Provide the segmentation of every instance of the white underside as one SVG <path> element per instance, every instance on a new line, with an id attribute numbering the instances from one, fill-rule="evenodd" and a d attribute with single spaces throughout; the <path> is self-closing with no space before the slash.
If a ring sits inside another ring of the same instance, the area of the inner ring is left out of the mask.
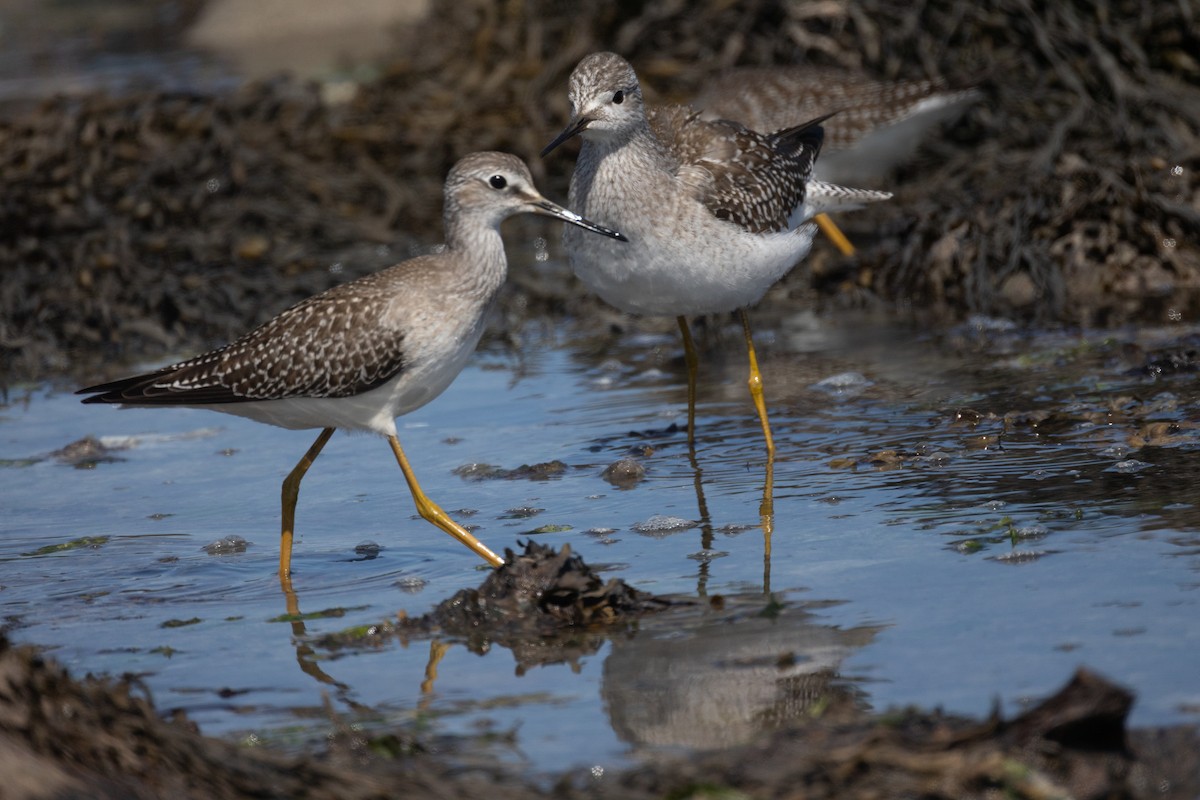
<path id="1" fill-rule="evenodd" d="M 607 302 L 626 312 L 648 315 L 693 315 L 731 311 L 757 303 L 771 286 L 779 280 L 809 252 L 815 231 L 813 224 L 785 233 L 754 235 L 735 230 L 718 237 L 689 237 L 677 231 L 639 230 L 638 226 L 612 220 L 607 223 L 622 231 L 631 241 L 621 249 L 596 241 L 586 251 L 572 250 L 572 266 L 583 283 Z"/>
<path id="2" fill-rule="evenodd" d="M 585 285 L 610 304 L 629 313 L 671 316 L 726 312 L 754 304 L 809 251 L 816 229 L 812 224 L 780 233 L 754 234 L 716 218 L 700 203 L 691 199 L 670 175 L 640 173 L 636 182 L 629 181 L 629 171 L 602 165 L 586 196 L 573 184 L 571 198 L 572 208 L 592 220 L 620 231 L 630 240 L 622 243 L 570 227 L 564 230 L 564 240 L 574 271 Z"/>

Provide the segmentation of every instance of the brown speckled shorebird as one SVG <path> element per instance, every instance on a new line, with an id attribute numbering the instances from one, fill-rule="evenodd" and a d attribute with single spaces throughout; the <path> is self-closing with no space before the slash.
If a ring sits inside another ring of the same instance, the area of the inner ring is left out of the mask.
<path id="1" fill-rule="evenodd" d="M 688 441 L 694 445 L 697 358 L 687 322 L 687 316 L 738 310 L 741 316 L 750 365 L 749 385 L 771 458 L 775 453 L 746 309 L 809 252 L 816 226 L 804 222 L 823 210 L 852 207 L 891 196 L 887 193 L 850 189 L 811 179 L 823 137 L 820 119 L 766 135 L 729 121 L 704 121 L 688 107 L 674 106 L 646 109 L 637 76 L 627 61 L 611 52 L 586 56 L 573 71 L 568 86 L 573 115 L 566 129 L 544 149 L 543 155 L 577 134 L 584 139 L 570 185 L 570 203 L 589 216 L 620 229 L 630 241 L 617 247 L 566 232 L 563 237 L 575 272 L 585 284 L 612 305 L 630 313 L 676 316 L 684 340 L 688 377 Z"/>
<path id="2" fill-rule="evenodd" d="M 785 129 L 821 115 L 834 114 L 826 124 L 821 158 L 813 170 L 815 178 L 835 183 L 876 185 L 882 177 L 913 156 L 923 136 L 934 126 L 957 117 L 981 96 L 976 88 L 953 89 L 940 80 L 882 82 L 846 70 L 793 66 L 750 67 L 731 70 L 707 83 L 702 93 L 692 102 L 704 119 L 730 119 L 762 132 Z M 815 219 L 843 254 L 853 254 L 854 248 L 826 215 L 820 214 Z"/>
<path id="3" fill-rule="evenodd" d="M 446 248 L 325 291 L 294 306 L 226 346 L 146 374 L 83 389 L 84 403 L 113 403 L 128 406 L 187 406 L 219 411 L 290 429 L 323 429 L 312 446 L 283 482 L 280 577 L 289 576 L 296 503 L 301 479 L 336 429 L 374 432 L 388 439 L 421 516 L 463 543 L 495 567 L 503 561 L 427 497 L 421 489 L 397 438 L 395 418 L 421 407 L 440 394 L 462 370 L 481 337 L 487 312 L 506 276 L 506 256 L 499 228 L 504 219 L 522 212 L 550 216 L 613 239 L 623 239 L 621 234 L 593 223 L 545 199 L 535 188 L 526 165 L 517 157 L 500 153 L 475 153 L 464 158 L 451 169 L 444 187 Z"/>

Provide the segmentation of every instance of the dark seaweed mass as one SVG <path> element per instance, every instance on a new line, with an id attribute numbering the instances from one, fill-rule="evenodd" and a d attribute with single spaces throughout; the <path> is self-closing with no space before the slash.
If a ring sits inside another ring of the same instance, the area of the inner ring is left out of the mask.
<path id="1" fill-rule="evenodd" d="M 837 3 L 742 2 L 498 3 L 477 0 L 443 5 L 436 16 L 402 33 L 379 81 L 365 86 L 349 105 L 326 106 L 313 86 L 282 78 L 216 96 L 153 93 L 56 99 L 0 122 L 0 373 L 16 379 L 220 343 L 310 293 L 411 254 L 410 237 L 424 245 L 440 240 L 440 185 L 449 166 L 467 152 L 497 148 L 525 156 L 547 195 L 565 197 L 570 154 L 535 156 L 567 119 L 566 77 L 580 56 L 608 48 L 628 56 L 655 99 L 686 100 L 721 67 L 798 62 L 860 70 L 877 79 L 940 78 L 952 86 L 978 85 L 984 97 L 958 124 L 928 141 L 919 159 L 898 175 L 896 200 L 844 220 L 862 250 L 849 261 L 823 247 L 787 285 L 795 297 L 831 303 L 894 302 L 956 316 L 978 312 L 1049 321 L 1097 324 L 1194 318 L 1200 284 L 1200 27 L 1196 3 L 1105 0 L 1044 4 L 1007 0 L 980 3 L 853 0 Z M 557 288 L 517 280 L 508 309 L 582 315 L 595 306 L 569 283 Z"/>
<path id="2" fill-rule="evenodd" d="M 77 679 L 30 647 L 13 647 L 0 632 L 0 770 L 4 775 L 4 797 L 18 800 L 94 798 L 312 798 L 570 798 L 765 797 L 844 798 L 922 797 L 930 800 L 974 798 L 1193 798 L 1197 789 L 1195 730 L 1183 728 L 1127 733 L 1124 722 L 1134 698 L 1128 692 L 1083 669 L 1056 694 L 1016 718 L 973 721 L 909 709 L 883 718 L 819 718 L 748 745 L 689 759 L 673 759 L 590 780 L 565 772 L 550 789 L 533 785 L 530 779 L 491 763 L 464 770 L 453 757 L 434 757 L 409 731 L 363 733 L 333 717 L 325 753 L 286 755 L 265 747 L 250 748 L 200 735 L 183 714 L 162 714 L 135 680 Z"/>

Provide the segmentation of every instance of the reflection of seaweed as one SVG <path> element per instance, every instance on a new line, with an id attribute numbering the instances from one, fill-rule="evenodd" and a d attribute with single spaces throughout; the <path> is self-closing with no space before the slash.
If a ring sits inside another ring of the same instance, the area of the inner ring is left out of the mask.
<path id="1" fill-rule="evenodd" d="M 632 588 L 617 578 L 604 582 L 579 556 L 572 554 L 568 545 L 559 551 L 531 541 L 520 555 L 506 550 L 504 566 L 490 571 L 479 588 L 462 590 L 422 617 L 382 622 L 320 637 L 311 644 L 327 650 L 377 646 L 396 637 L 403 640 L 437 637 L 462 641 L 471 652 L 486 653 L 494 644 L 511 650 L 521 672 L 532 666 L 557 663 L 576 663 L 578 658 L 596 652 L 613 634 L 613 626 L 628 623 L 669 606 L 671 602 Z"/>

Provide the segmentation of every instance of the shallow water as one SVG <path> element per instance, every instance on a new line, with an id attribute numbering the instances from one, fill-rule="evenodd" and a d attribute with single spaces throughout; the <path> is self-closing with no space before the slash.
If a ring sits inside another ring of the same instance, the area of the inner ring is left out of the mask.
<path id="1" fill-rule="evenodd" d="M 15 640 L 43 645 L 75 673 L 140 674 L 162 710 L 183 708 L 207 733 L 292 746 L 319 743 L 335 719 L 371 729 L 410 723 L 425 736 L 492 733 L 484 755 L 535 770 L 619 765 L 635 754 L 730 743 L 818 708 L 830 691 L 878 710 L 910 703 L 984 715 L 997 697 L 1007 713 L 1055 689 L 1082 663 L 1137 691 L 1133 725 L 1195 722 L 1200 703 L 1200 534 L 1196 492 L 1198 399 L 1193 374 L 1145 376 L 1145 353 L 1196 332 L 1182 329 L 1079 335 L 1025 333 L 989 323 L 935 332 L 868 317 L 764 314 L 759 335 L 777 446 L 769 556 L 762 522 L 765 448 L 745 390 L 743 353 L 736 327 L 719 333 L 704 361 L 695 462 L 681 430 L 686 400 L 677 337 L 634 333 L 602 340 L 561 329 L 513 353 L 484 350 L 441 398 L 399 421 L 402 441 L 429 496 L 472 526 L 492 548 L 513 547 L 537 528 L 540 542 L 569 545 L 609 574 L 654 593 L 726 597 L 725 607 L 648 621 L 572 663 L 517 669 L 514 655 L 497 646 L 481 657 L 452 642 L 427 682 L 428 641 L 347 652 L 322 649 L 312 637 L 404 613 L 418 615 L 483 576 L 469 551 L 418 519 L 386 443 L 367 436 L 336 435 L 303 482 L 293 563 L 299 610 L 315 617 L 291 623 L 277 579 L 279 484 L 312 437 L 202 411 L 99 409 L 51 387 L 12 391 L 0 417 L 0 613 Z M 551 480 L 467 480 L 452 471 L 472 462 L 514 467 L 558 459 L 568 470 Z M 116 448 L 113 459 L 78 469 L 48 454 L 89 434 Z M 625 490 L 602 479 L 603 468 L 633 451 L 647 470 L 645 479 Z M 696 523 L 677 532 L 635 532 L 658 514 Z M 245 551 L 209 554 L 204 547 L 231 535 L 247 539 Z M 83 537 L 104 537 L 58 553 L 38 551 Z M 1009 412 L 1056 412 L 1035 424 Z"/>

